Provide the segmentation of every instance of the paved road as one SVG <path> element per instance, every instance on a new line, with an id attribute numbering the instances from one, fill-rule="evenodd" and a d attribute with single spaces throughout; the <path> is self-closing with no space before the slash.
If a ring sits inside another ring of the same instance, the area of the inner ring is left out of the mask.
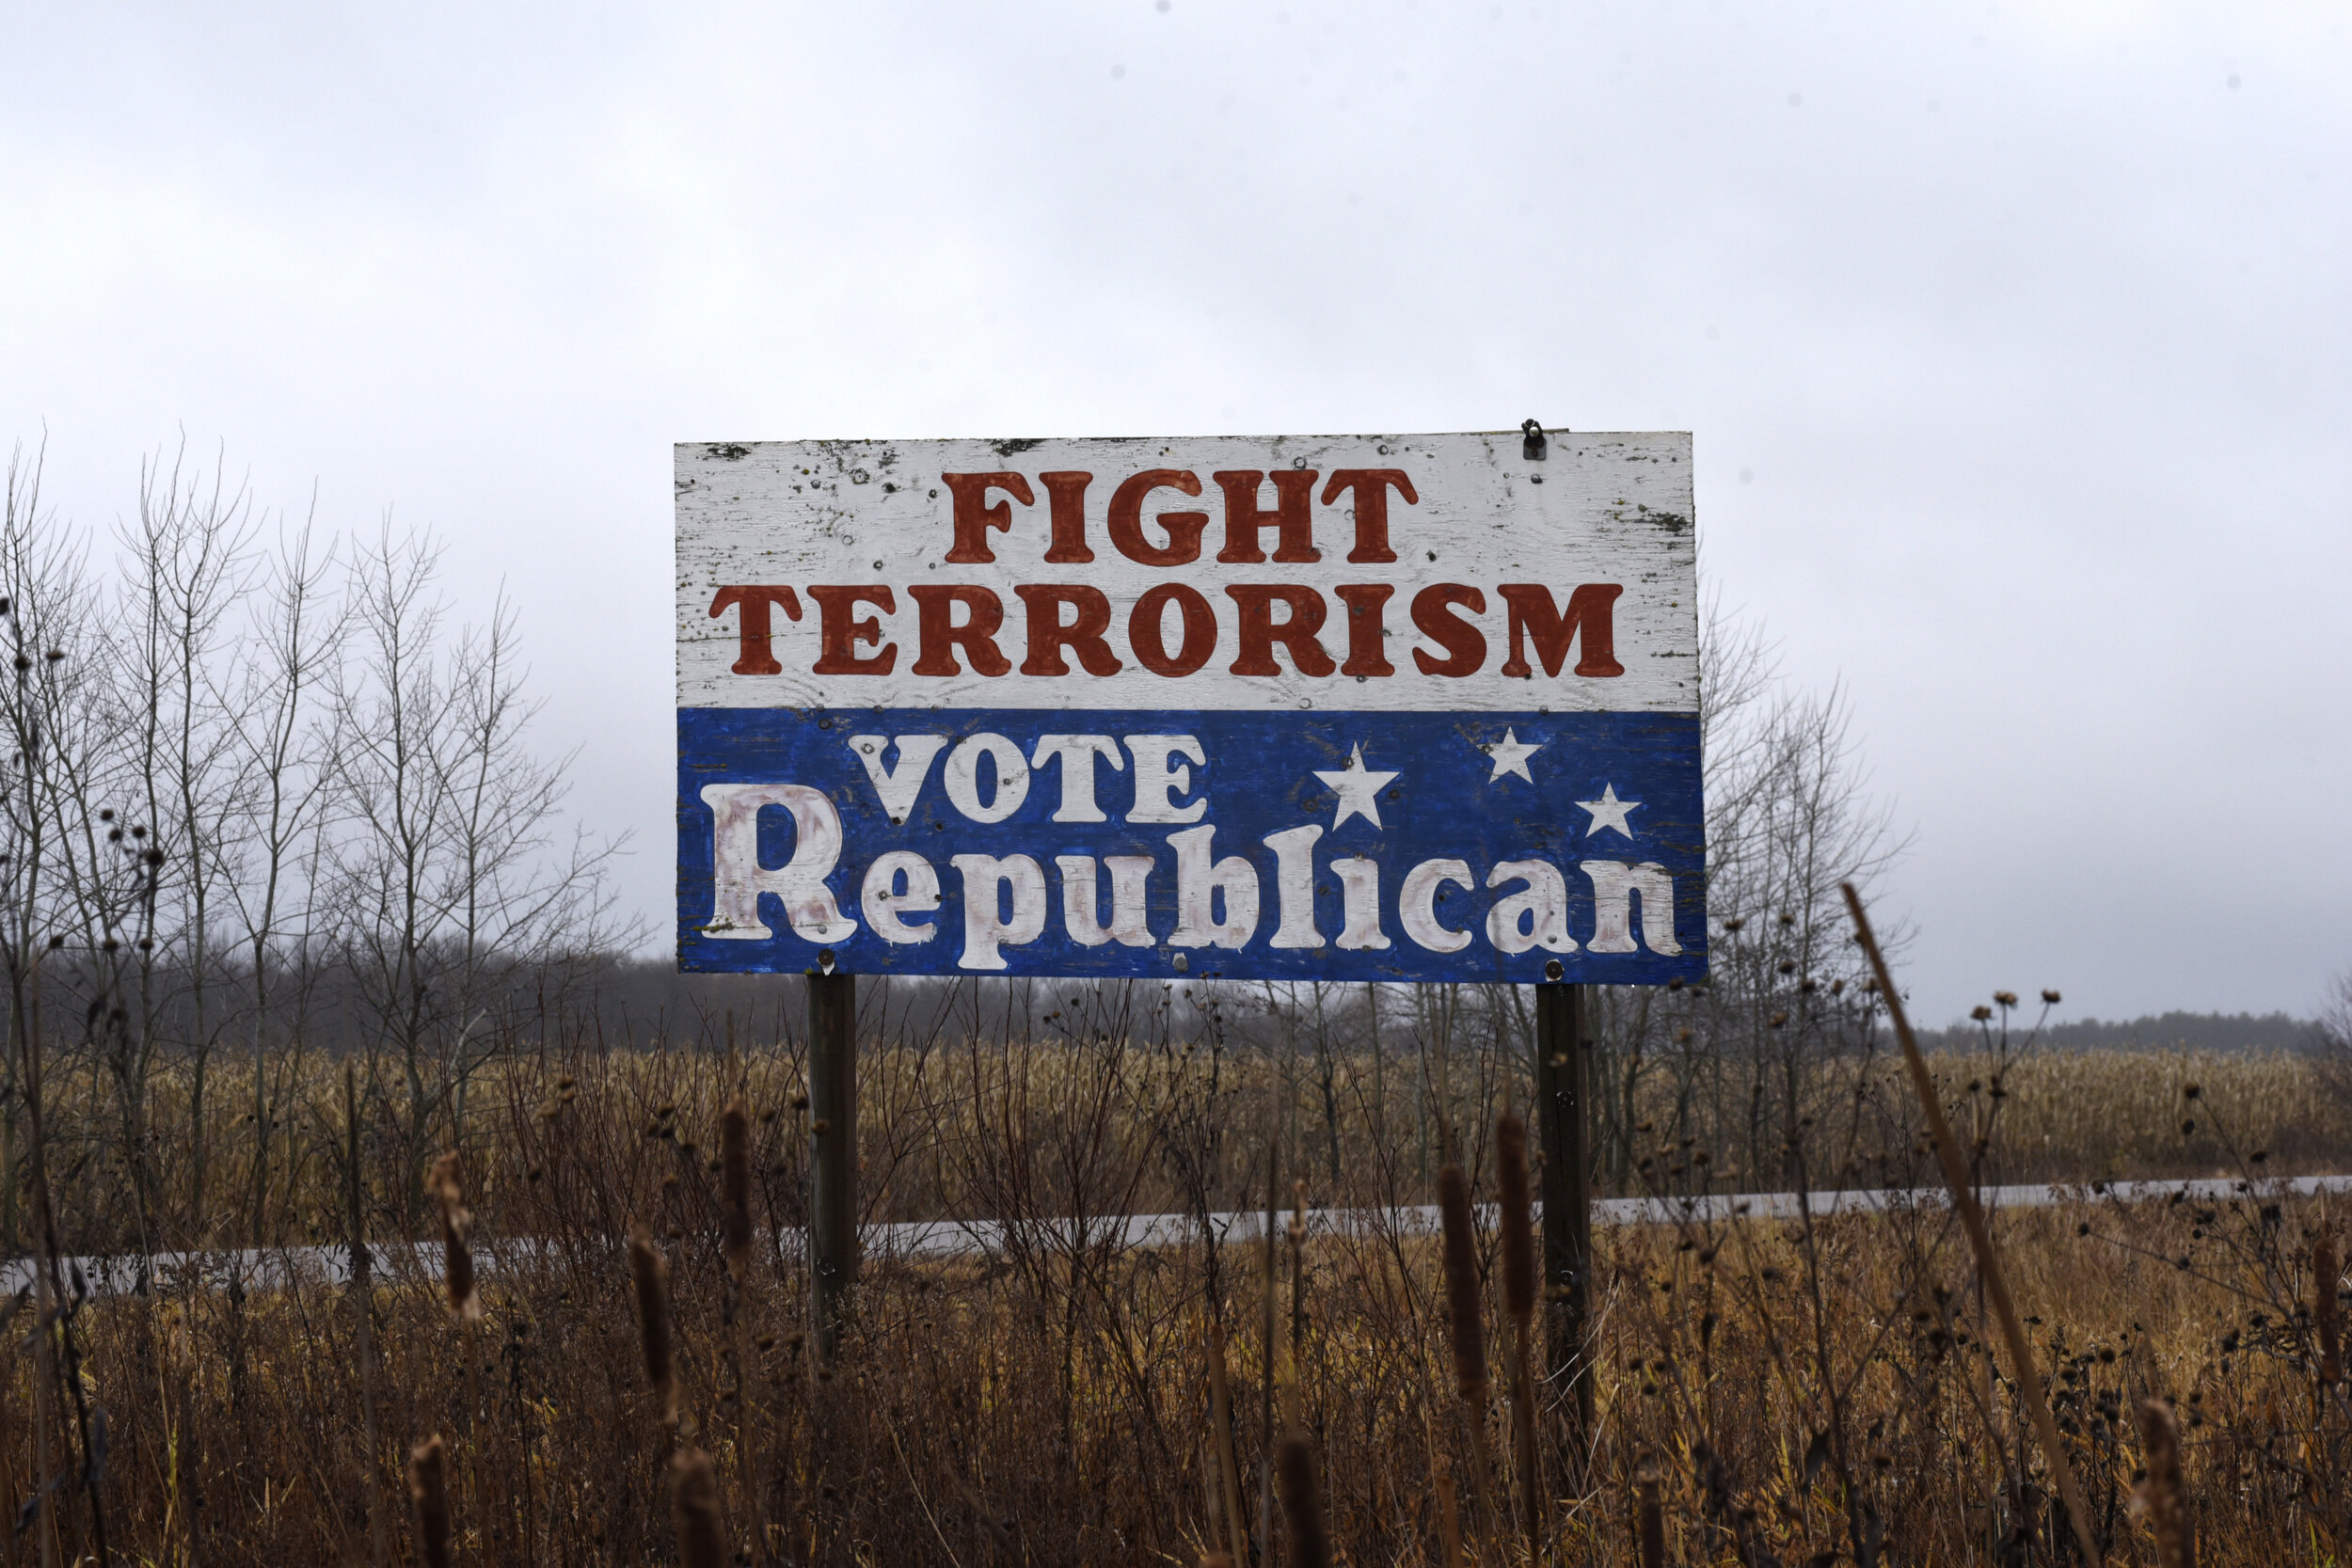
<path id="1" fill-rule="evenodd" d="M 1201 1227 L 1192 1215 L 1168 1213 L 1028 1222 L 1015 1237 L 996 1220 L 914 1222 L 866 1227 L 860 1234 L 866 1256 L 934 1259 L 999 1255 L 1012 1243 L 1048 1251 L 1198 1244 Z M 2211 1202 L 2256 1192 L 2265 1196 L 2300 1196 L 2352 1191 L 2352 1176 L 2325 1176 L 2250 1183 L 2233 1180 L 2111 1182 L 2083 1185 L 2011 1185 L 1983 1189 L 1981 1198 L 1995 1209 L 2034 1208 L 2086 1201 L 2119 1205 L 2185 1198 Z M 152 1255 L 145 1260 L 147 1275 L 170 1284 L 195 1271 L 217 1286 L 236 1281 L 248 1290 L 271 1290 L 293 1279 L 340 1285 L 349 1273 L 347 1249 L 330 1245 Z M 1790 1218 L 1802 1211 L 1795 1192 L 1601 1200 L 1594 1205 L 1594 1222 L 1601 1226 L 1706 1224 L 1742 1218 Z M 1310 1211 L 1310 1234 L 1363 1234 L 1388 1229 L 1434 1234 L 1439 1225 L 1435 1205 L 1385 1210 L 1343 1209 Z M 1941 1207 L 1947 1201 L 1943 1188 L 1819 1191 L 1804 1196 L 1814 1214 L 1836 1214 Z M 75 1271 L 92 1294 L 118 1294 L 137 1289 L 143 1271 L 136 1255 L 78 1256 L 62 1260 L 70 1292 Z M 375 1273 L 388 1278 L 437 1279 L 441 1254 L 438 1243 L 378 1244 L 372 1249 Z M 1222 1243 L 1238 1243 L 1263 1238 L 1263 1211 L 1214 1212 L 1208 1220 Z M 530 1259 L 539 1243 L 522 1240 L 479 1243 L 476 1264 L 485 1275 Z M 0 1263 L 0 1295 L 31 1289 L 34 1260 L 20 1257 Z"/>

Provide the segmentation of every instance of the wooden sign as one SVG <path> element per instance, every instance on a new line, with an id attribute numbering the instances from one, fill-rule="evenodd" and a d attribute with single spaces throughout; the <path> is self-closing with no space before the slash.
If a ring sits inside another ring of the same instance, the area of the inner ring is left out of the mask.
<path id="1" fill-rule="evenodd" d="M 676 449 L 678 962 L 697 971 L 803 971 L 827 951 L 850 973 L 1645 983 L 1703 977 L 1707 961 L 1690 437 L 1684 435 L 1484 435 L 691 444 Z"/>

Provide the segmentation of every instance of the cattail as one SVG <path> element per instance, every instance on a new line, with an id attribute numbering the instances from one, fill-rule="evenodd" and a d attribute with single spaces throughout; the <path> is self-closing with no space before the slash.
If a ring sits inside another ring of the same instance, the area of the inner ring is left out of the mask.
<path id="1" fill-rule="evenodd" d="M 1513 1319 L 1521 1325 L 1531 1323 L 1538 1292 L 1525 1122 L 1515 1114 L 1506 1111 L 1497 1121 L 1498 1186 L 1501 1210 L 1500 1222 L 1506 1307 Z"/>
<path id="2" fill-rule="evenodd" d="M 1468 1180 L 1458 1164 L 1448 1164 L 1441 1169 L 1439 1187 L 1443 1258 L 1452 1343 L 1458 1391 L 1470 1407 L 1470 1449 L 1480 1517 L 1489 1528 L 1497 1517 L 1485 1433 L 1485 1412 L 1488 1383 Z"/>
<path id="3" fill-rule="evenodd" d="M 1229 1553 L 1213 1550 L 1205 1555 L 1200 1560 L 1200 1568 L 1233 1568 L 1233 1560 Z"/>
<path id="4" fill-rule="evenodd" d="M 648 1380 L 660 1402 L 664 1421 L 674 1423 L 676 1418 L 676 1387 L 673 1357 L 667 1264 L 642 1223 L 633 1225 L 629 1245 L 630 1261 L 641 1322 L 642 1340 Z"/>
<path id="5" fill-rule="evenodd" d="M 1654 1462 L 1645 1456 L 1637 1466 L 1635 1474 L 1637 1499 L 1637 1537 L 1641 1568 L 1665 1568 L 1665 1550 L 1660 1477 Z"/>
<path id="6" fill-rule="evenodd" d="M 1457 1504 L 1457 1493 L 1455 1483 L 1450 1476 L 1440 1476 L 1436 1482 L 1439 1502 L 1444 1568 L 1464 1568 L 1465 1557 Z"/>
<path id="7" fill-rule="evenodd" d="M 427 1568 L 448 1568 L 452 1560 L 452 1526 L 445 1483 L 444 1443 L 437 1434 L 413 1449 L 408 1468 L 409 1489 L 416 1515 L 419 1560 Z"/>
<path id="8" fill-rule="evenodd" d="M 2181 1469 L 2180 1433 L 2176 1417 L 2166 1403 L 2151 1399 L 2140 1406 L 2139 1420 L 2144 1454 L 2145 1476 L 2137 1497 L 2150 1522 L 2155 1540 L 2159 1568 L 2195 1568 L 2195 1547 Z"/>
<path id="9" fill-rule="evenodd" d="M 464 1322 L 478 1322 L 483 1313 L 469 1241 L 472 1216 L 465 1204 L 460 1171 L 460 1156 L 452 1148 L 437 1158 L 427 1177 L 426 1189 L 438 1201 L 442 1224 L 445 1289 L 450 1311 Z"/>
<path id="10" fill-rule="evenodd" d="M 1455 1375 L 1459 1392 L 1465 1400 L 1483 1401 L 1488 1385 L 1468 1178 L 1457 1164 L 1447 1164 L 1441 1169 L 1439 1186 L 1443 1260 Z"/>
<path id="11" fill-rule="evenodd" d="M 1292 1560 L 1302 1568 L 1329 1568 L 1330 1552 L 1313 1450 L 1306 1434 L 1295 1429 L 1285 1433 L 1276 1443 L 1275 1465 L 1292 1547 Z"/>
<path id="12" fill-rule="evenodd" d="M 1525 1123 L 1516 1113 L 1505 1111 L 1497 1122 L 1498 1189 L 1505 1304 L 1511 1322 L 1506 1334 L 1513 1449 L 1530 1561 L 1540 1560 L 1544 1497 L 1537 1451 L 1534 1396 L 1529 1368 L 1531 1330 L 1538 1292 Z"/>
<path id="13" fill-rule="evenodd" d="M 731 1272 L 739 1279 L 747 1263 L 752 1239 L 749 1117 L 739 1096 L 729 1102 L 720 1117 L 722 1232 L 723 1243 Z"/>
<path id="14" fill-rule="evenodd" d="M 2320 1354 L 2319 1377 L 2323 1387 L 2332 1387 L 2342 1380 L 2339 1294 L 2340 1267 L 2333 1231 L 2323 1231 L 2314 1243 L 2312 1253 L 2313 1292 L 2313 1319 Z"/>
<path id="15" fill-rule="evenodd" d="M 699 1447 L 689 1447 L 678 1452 L 673 1460 L 672 1487 L 673 1514 L 682 1568 L 721 1568 L 727 1555 L 719 1505 L 718 1484 L 711 1460 Z"/>

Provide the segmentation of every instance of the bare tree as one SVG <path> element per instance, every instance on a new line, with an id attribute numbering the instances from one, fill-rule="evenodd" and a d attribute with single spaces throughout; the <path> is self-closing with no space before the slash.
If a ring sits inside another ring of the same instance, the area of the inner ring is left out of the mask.
<path id="1" fill-rule="evenodd" d="M 2313 1025 L 2313 1058 L 2318 1066 L 2321 1081 L 2337 1105 L 2352 1104 L 2352 967 L 2337 973 L 2328 985 Z"/>
<path id="2" fill-rule="evenodd" d="M 368 1018 L 371 1068 L 387 1053 L 404 1080 L 403 1132 L 410 1163 L 420 1170 L 438 1123 L 453 1142 L 462 1137 L 463 1090 L 488 1053 L 484 1024 L 510 975 L 607 942 L 603 873 L 621 844 L 580 835 L 558 845 L 567 759 L 542 763 L 525 746 L 535 706 L 523 698 L 513 606 L 501 594 L 488 622 L 440 646 L 448 612 L 434 589 L 440 547 L 422 534 L 395 534 L 389 522 L 352 556 L 344 602 L 350 657 L 335 666 L 336 798 L 350 825 L 334 839 L 335 940 Z"/>
<path id="3" fill-rule="evenodd" d="M 291 969 L 299 983 L 314 975 L 319 944 L 308 939 L 318 860 L 328 826 L 322 806 L 329 775 L 322 705 L 326 680 L 340 651 L 337 626 L 322 598 L 334 554 L 316 548 L 309 519 L 280 539 L 260 589 L 262 600 L 230 699 L 239 777 L 237 830 L 230 843 L 229 895 L 235 903 L 245 960 L 248 965 L 251 1108 L 257 1131 L 246 1187 L 246 1234 L 258 1247 L 264 1240 L 271 1128 L 284 1119 L 279 1096 L 273 1092 L 272 1012 L 277 976 Z M 298 1076 L 302 1034 L 298 1010 L 286 1039 L 294 1051 L 276 1069 L 290 1081 Z"/>
<path id="4" fill-rule="evenodd" d="M 137 801 L 133 844 L 167 910 L 149 910 L 129 968 L 135 978 L 135 1014 L 113 1020 L 125 1091 L 142 1109 L 167 1008 L 176 1004 L 189 1073 L 188 1215 L 200 1227 L 207 1210 L 208 1091 L 212 1056 L 225 1020 L 217 1007 L 223 950 L 220 909 L 246 781 L 238 741 L 239 719 L 222 668 L 235 650 L 231 618 L 253 583 L 253 522 L 247 491 L 227 487 L 218 463 L 209 476 L 187 466 L 183 451 L 167 468 L 160 459 L 143 464 L 136 522 L 119 529 L 121 595 L 117 623 L 127 632 L 115 642 L 117 697 L 127 723 L 129 784 Z"/>
<path id="5" fill-rule="evenodd" d="M 1710 1146 L 1712 1166 L 1775 1182 L 1787 1179 L 1820 1083 L 1815 1066 L 1851 1051 L 1845 1010 L 1826 1006 L 1862 976 L 1844 929 L 1838 889 L 1845 880 L 1871 888 L 1908 847 L 1887 804 L 1874 800 L 1842 688 L 1820 693 L 1790 688 L 1761 628 L 1716 603 L 1708 607 L 1701 642 L 1701 719 L 1707 790 L 1708 905 L 1717 928 L 1710 938 L 1710 984 L 1695 992 L 1629 987 L 1598 995 L 1594 1085 L 1602 1120 L 1601 1152 L 1620 1185 L 1633 1178 L 1645 1138 Z M 1662 1098 L 1669 1121 L 1661 1132 L 1654 1110 Z"/>
<path id="6" fill-rule="evenodd" d="M 515 1032 L 501 1013 L 528 977 L 560 987 L 575 958 L 626 940 L 609 922 L 604 870 L 618 846 L 566 828 L 564 758 L 536 754 L 514 607 L 501 594 L 480 627 L 454 628 L 437 593 L 436 546 L 385 527 L 355 550 L 321 539 L 309 517 L 270 544 L 248 491 L 182 453 L 142 465 L 136 513 L 115 528 L 111 554 L 41 505 L 40 457 L 19 454 L 9 470 L 0 533 L 0 596 L 15 678 L 0 682 L 8 765 L 0 804 L 0 955 L 14 990 L 0 1078 L 0 1160 L 17 1160 L 31 986 L 46 974 L 54 1063 L 105 1085 L 119 1130 L 66 1164 L 88 1219 L 145 1248 L 232 1227 L 260 1244 L 269 1240 L 272 1176 L 299 1163 L 290 1101 L 314 1018 L 360 1023 L 371 1063 L 398 1062 L 402 1132 L 412 1156 L 461 1126 L 465 1085 Z M 230 1040 L 251 1051 L 250 1122 L 241 1180 L 215 1172 L 235 1126 L 219 1110 L 218 1058 Z M 0 1231 L 20 1238 L 19 1191 L 0 1196 Z"/>
<path id="7" fill-rule="evenodd" d="M 40 467 L 20 460 L 11 472 L 7 517 L 0 524 L 0 595 L 9 603 L 13 681 L 7 698 L 14 775 L 8 796 L 9 976 L 19 998 L 18 1039 L 30 1028 L 28 997 L 41 958 L 53 948 L 69 947 L 86 962 L 118 970 L 125 934 L 145 929 L 151 921 L 152 868 L 141 859 L 140 840 L 115 800 L 128 807 L 134 797 L 122 759 L 129 715 L 111 681 L 110 607 L 88 568 L 87 541 L 61 531 L 39 502 Z M 129 1047 L 104 989 L 85 993 L 77 1049 L 95 1053 L 104 1038 L 122 1123 L 119 1157 L 132 1198 L 134 1231 L 151 1241 L 153 1186 L 144 1108 L 146 1057 Z"/>

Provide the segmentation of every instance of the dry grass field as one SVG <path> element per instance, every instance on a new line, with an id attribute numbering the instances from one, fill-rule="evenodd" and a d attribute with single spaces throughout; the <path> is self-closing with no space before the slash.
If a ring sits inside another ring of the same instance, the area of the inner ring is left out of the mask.
<path id="1" fill-rule="evenodd" d="M 1108 1235 L 1107 1215 L 1263 1205 L 1270 1177 L 1284 1212 L 1430 1201 L 1450 1148 L 1481 1202 L 1497 1196 L 1496 1119 L 1522 1091 L 1509 1042 L 1407 1054 L 1264 1051 L 1065 1014 L 1025 1039 L 895 1037 L 867 1050 L 859 1118 L 866 1217 L 999 1219 L 1000 1248 L 949 1261 L 868 1257 L 836 1365 L 815 1355 L 799 1246 L 807 1132 L 800 1045 L 788 1038 L 691 1051 L 518 1043 L 472 1082 L 450 1123 L 415 1136 L 394 1077 L 336 1063 L 273 1057 L 298 1115 L 215 1132 L 200 1216 L 164 1201 L 191 1186 L 168 1077 L 151 1103 L 151 1175 L 131 1180 L 104 1076 L 61 1060 L 47 1085 L 46 1162 L 63 1250 L 347 1242 L 441 1236 L 446 1198 L 480 1267 L 475 1302 L 405 1260 L 358 1288 L 308 1278 L 278 1290 L 167 1269 L 129 1293 L 81 1298 L 71 1276 L 44 1334 L 38 1297 L 12 1303 L 0 1437 L 9 1560 L 161 1562 L 1196 1563 L 1236 1545 L 1262 1563 L 1646 1562 L 1719 1563 L 2068 1561 L 2067 1528 L 1947 1212 L 1597 1231 L 1593 1430 L 1552 1386 L 1514 1435 L 1502 1242 L 1482 1232 L 1468 1254 L 1491 1398 L 1469 1402 L 1439 1245 L 1405 1230 L 1296 1226 L 1275 1246 L 1126 1248 Z M 2329 1164 L 2332 1101 L 2300 1058 L 2011 1053 L 1937 1060 L 1948 1107 L 1988 1180 L 2225 1175 L 2248 1183 L 2232 1200 L 2081 1204 L 1995 1215 L 1997 1241 L 2106 1555 L 2116 1562 L 2158 1562 L 2158 1524 L 2182 1513 L 2206 1563 L 2332 1563 L 2344 1544 L 2349 1418 L 2332 1367 L 2337 1273 L 2323 1252 L 2343 1200 L 2279 1198 L 2266 1182 Z M 1810 1102 L 1852 1109 L 1844 1132 L 1799 1121 L 1816 1187 L 1929 1181 L 1902 1085 L 1878 1064 L 1814 1063 Z M 1637 1085 L 1621 1191 L 1769 1186 L 1670 1125 Z M 2153 1399 L 2178 1413 L 2179 1458 L 2150 1484 L 2141 1408 Z M 19 1193 L 7 1216 L 14 1250 L 38 1250 L 39 1205 Z M 453 1140 L 442 1193 L 422 1166 Z M 730 1180 L 751 1227 L 728 1236 Z"/>

